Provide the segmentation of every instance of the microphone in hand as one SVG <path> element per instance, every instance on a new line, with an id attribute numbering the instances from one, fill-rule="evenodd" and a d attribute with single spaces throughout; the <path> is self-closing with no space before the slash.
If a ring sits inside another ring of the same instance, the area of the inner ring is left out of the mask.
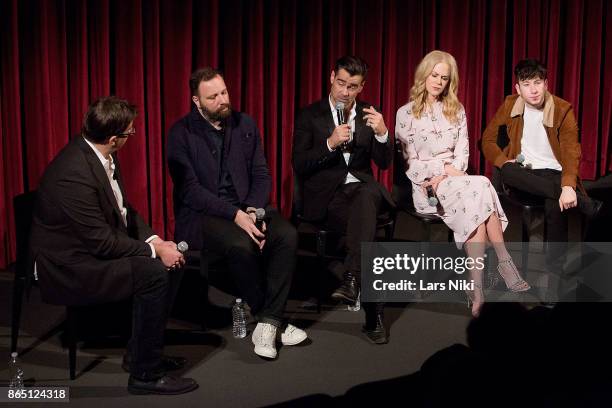
<path id="1" fill-rule="evenodd" d="M 431 185 L 430 185 L 426 187 L 427 197 L 428 195 L 428 201 L 429 205 L 435 207 L 437 206 L 439 202 Z"/>
<path id="2" fill-rule="evenodd" d="M 188 244 L 184 241 L 182 241 L 177 244 L 177 250 L 183 254 L 183 255 L 187 252 L 189 248 Z"/>
<path id="3" fill-rule="evenodd" d="M 255 225 L 260 232 L 265 235 L 265 233 L 263 230 L 263 225 L 265 217 L 266 211 L 265 213 L 265 209 L 261 208 L 257 208 L 255 212 L 256 219 L 255 224 Z"/>

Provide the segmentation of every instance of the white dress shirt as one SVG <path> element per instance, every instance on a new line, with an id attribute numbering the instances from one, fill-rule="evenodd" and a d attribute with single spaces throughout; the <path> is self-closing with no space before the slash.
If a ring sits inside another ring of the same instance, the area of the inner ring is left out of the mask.
<path id="1" fill-rule="evenodd" d="M 350 135 L 349 142 L 351 142 L 353 138 L 353 134 L 355 133 L 356 104 L 356 100 L 353 105 L 349 114 L 349 117 L 346 123 L 349 124 L 351 130 Z M 339 126 L 339 121 L 337 115 L 337 111 L 335 106 L 332 101 L 330 93 L 328 98 L 330 107 L 332 114 L 335 126 Z M 345 180 L 344 184 L 356 182 L 362 182 L 354 176 L 349 172 Z M 381 143 L 386 143 L 388 139 L 388 131 L 382 136 L 375 135 L 376 140 Z M 343 152 L 343 156 L 347 166 L 349 162 L 351 153 L 349 152 Z M 333 151 L 336 149 L 332 149 L 329 144 L 329 139 L 326 141 L 329 151 Z"/>
<path id="2" fill-rule="evenodd" d="M 106 159 L 100 151 L 88 140 L 84 138 L 85 142 L 92 148 L 104 168 L 108 178 L 112 189 L 125 226 L 127 227 L 127 209 L 124 205 L 123 197 L 120 188 L 116 179 L 114 178 L 115 166 L 112 155 L 109 155 L 109 159 Z M 144 241 L 149 244 L 152 252 L 152 258 L 156 258 L 156 251 L 151 241 L 159 237 L 156 234 L 151 236 Z"/>

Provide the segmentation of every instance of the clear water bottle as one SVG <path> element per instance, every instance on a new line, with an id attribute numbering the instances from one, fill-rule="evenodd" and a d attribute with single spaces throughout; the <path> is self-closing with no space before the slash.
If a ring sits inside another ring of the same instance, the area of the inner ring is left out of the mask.
<path id="1" fill-rule="evenodd" d="M 360 292 L 359 292 L 354 305 L 348 305 L 347 307 L 348 311 L 350 311 L 355 312 L 360 310 Z"/>
<path id="2" fill-rule="evenodd" d="M 10 376 L 9 387 L 12 388 L 24 388 L 24 380 L 23 382 L 24 374 L 22 369 L 20 366 L 18 358 L 18 353 L 13 352 L 10 359 L 9 364 L 9 372 Z"/>
<path id="3" fill-rule="evenodd" d="M 233 325 L 232 332 L 234 338 L 242 338 L 246 337 L 247 333 L 246 324 L 246 312 L 241 298 L 237 298 L 235 303 L 232 308 Z"/>

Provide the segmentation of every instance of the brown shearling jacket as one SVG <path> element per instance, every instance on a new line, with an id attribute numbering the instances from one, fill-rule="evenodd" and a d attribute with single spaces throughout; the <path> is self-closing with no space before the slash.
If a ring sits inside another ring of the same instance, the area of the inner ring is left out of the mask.
<path id="1" fill-rule="evenodd" d="M 564 100 L 547 92 L 545 99 L 543 118 L 543 123 L 554 155 L 562 167 L 561 186 L 570 186 L 574 188 L 580 183 L 578 178 L 581 149 L 578 139 L 578 127 L 571 104 Z M 508 160 L 514 159 L 521 151 L 521 142 L 523 130 L 523 117 L 525 102 L 519 95 L 511 95 L 506 97 L 504 102 L 486 128 L 482 137 L 482 150 L 486 159 L 499 168 Z M 498 146 L 497 141 L 498 130 L 501 125 L 506 125 L 509 141 L 508 145 L 502 149 Z"/>

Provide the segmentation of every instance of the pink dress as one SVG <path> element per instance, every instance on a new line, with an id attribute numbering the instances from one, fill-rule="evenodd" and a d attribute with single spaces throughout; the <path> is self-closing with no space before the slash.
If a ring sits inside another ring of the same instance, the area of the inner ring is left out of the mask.
<path id="1" fill-rule="evenodd" d="M 463 107 L 459 113 L 459 121 L 455 124 L 448 121 L 442 112 L 442 102 L 437 102 L 433 107 L 433 114 L 423 113 L 420 119 L 415 118 L 412 112 L 412 102 L 398 109 L 395 130 L 397 139 L 402 142 L 403 154 L 408 163 L 407 177 L 412 181 L 414 206 L 417 212 L 425 214 L 438 214 L 454 233 L 454 238 L 460 248 L 480 224 L 487 220 L 492 213 L 496 212 L 501 222 L 503 231 L 507 227 L 508 221 L 495 190 L 488 179 L 484 176 L 472 175 L 449 177 L 440 182 L 436 194 L 442 209 L 429 205 L 428 198 L 421 185 L 429 179 L 445 173 L 444 168 L 445 164 L 450 164 L 459 171 L 466 171 L 468 163 L 469 151 L 466 116 Z"/>

